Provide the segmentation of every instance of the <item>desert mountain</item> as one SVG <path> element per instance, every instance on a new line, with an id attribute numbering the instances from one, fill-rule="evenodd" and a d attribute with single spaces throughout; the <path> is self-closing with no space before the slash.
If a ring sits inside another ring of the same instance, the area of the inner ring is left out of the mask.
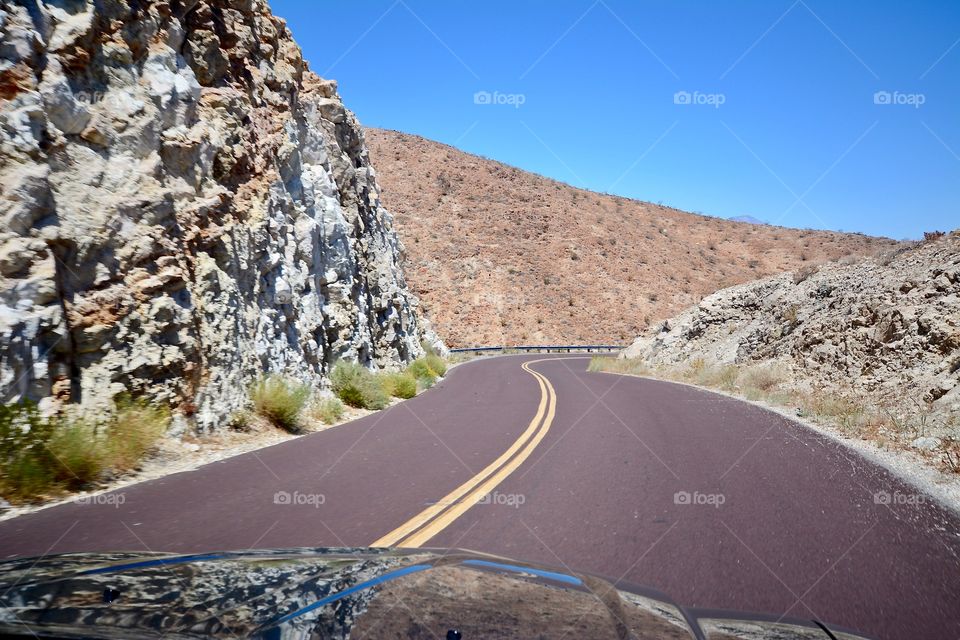
<path id="1" fill-rule="evenodd" d="M 566 343 L 626 343 L 649 325 L 683 310 L 716 290 L 813 263 L 873 253 L 892 241 L 850 234 L 810 231 L 736 222 L 689 213 L 668 207 L 584 190 L 413 135 L 376 129 L 364 130 L 386 206 L 395 214 L 396 228 L 406 250 L 405 268 L 410 287 L 420 296 L 440 334 L 451 346 Z"/>

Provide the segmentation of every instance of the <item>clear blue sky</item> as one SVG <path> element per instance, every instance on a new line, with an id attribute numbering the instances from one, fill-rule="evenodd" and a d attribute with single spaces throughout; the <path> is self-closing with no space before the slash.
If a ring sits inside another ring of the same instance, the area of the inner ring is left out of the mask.
<path id="1" fill-rule="evenodd" d="M 275 12 L 286 18 L 314 71 L 337 80 L 346 103 L 366 125 L 414 133 L 579 186 L 725 217 L 748 215 L 787 226 L 838 229 L 901 238 L 919 236 L 924 230 L 960 228 L 960 1 L 884 0 L 599 0 L 567 1 L 271 0 Z M 475 102 L 476 92 L 495 93 L 490 105 Z M 676 104 L 676 92 L 688 92 L 691 104 Z"/>

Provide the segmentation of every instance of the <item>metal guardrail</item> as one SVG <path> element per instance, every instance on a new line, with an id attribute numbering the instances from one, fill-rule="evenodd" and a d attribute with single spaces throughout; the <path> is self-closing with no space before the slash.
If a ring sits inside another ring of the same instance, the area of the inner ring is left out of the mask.
<path id="1" fill-rule="evenodd" d="M 448 349 L 450 353 L 487 353 L 498 352 L 503 353 L 512 352 L 535 353 L 563 353 L 584 352 L 589 353 L 616 352 L 627 347 L 623 345 L 521 345 L 517 346 L 486 346 Z"/>

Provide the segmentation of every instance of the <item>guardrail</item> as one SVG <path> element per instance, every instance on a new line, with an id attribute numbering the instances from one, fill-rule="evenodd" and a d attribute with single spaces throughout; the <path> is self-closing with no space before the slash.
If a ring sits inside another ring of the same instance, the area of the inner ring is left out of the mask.
<path id="1" fill-rule="evenodd" d="M 517 346 L 486 346 L 462 348 L 452 348 L 448 350 L 452 353 L 492 353 L 496 352 L 505 353 L 515 352 L 526 353 L 571 353 L 575 352 L 596 353 L 607 353 L 620 351 L 627 347 L 623 345 L 521 345 Z"/>

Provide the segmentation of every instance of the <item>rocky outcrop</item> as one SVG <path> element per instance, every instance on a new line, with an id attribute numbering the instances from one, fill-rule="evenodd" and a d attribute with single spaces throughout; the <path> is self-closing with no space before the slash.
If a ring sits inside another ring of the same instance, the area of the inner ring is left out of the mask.
<path id="1" fill-rule="evenodd" d="M 898 249 L 858 262 L 835 262 L 719 291 L 687 311 L 640 336 L 625 353 L 626 357 L 642 358 L 652 364 L 673 364 L 701 358 L 710 363 L 736 363 L 777 362 L 792 373 L 792 380 L 814 387 L 830 387 L 868 396 L 880 402 L 932 404 L 934 408 L 960 415 L 960 232 L 945 237 Z"/>
<path id="2" fill-rule="evenodd" d="M 435 341 L 398 269 L 399 245 L 384 207 L 358 122 L 342 103 L 335 83 L 311 74 L 283 21 L 271 14 L 264 0 L 41 0 L 0 5 L 0 311 L 0 400 L 29 398 L 51 405 L 70 401 L 95 410 L 123 391 L 169 404 L 200 429 L 212 429 L 243 402 L 248 382 L 265 371 L 283 372 L 322 386 L 330 365 L 339 358 L 353 358 L 373 366 L 388 366 L 420 355 L 422 340 Z"/>

